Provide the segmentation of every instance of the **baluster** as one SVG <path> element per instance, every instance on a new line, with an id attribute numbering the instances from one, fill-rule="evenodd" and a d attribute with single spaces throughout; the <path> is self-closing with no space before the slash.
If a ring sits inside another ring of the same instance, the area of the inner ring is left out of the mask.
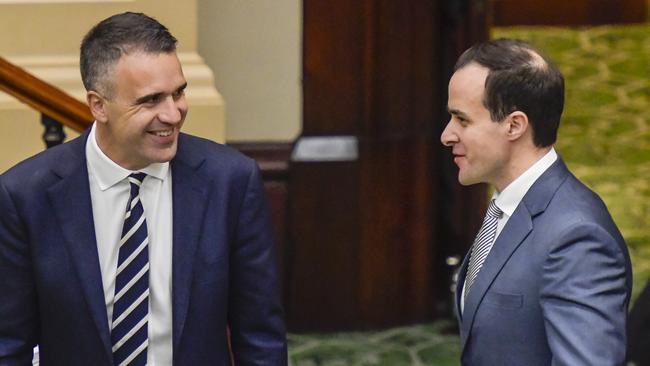
<path id="1" fill-rule="evenodd" d="M 64 140 L 66 136 L 63 129 L 63 125 L 45 114 L 41 114 L 41 122 L 44 126 L 45 130 L 42 136 L 47 149 L 48 148 L 61 144 Z"/>

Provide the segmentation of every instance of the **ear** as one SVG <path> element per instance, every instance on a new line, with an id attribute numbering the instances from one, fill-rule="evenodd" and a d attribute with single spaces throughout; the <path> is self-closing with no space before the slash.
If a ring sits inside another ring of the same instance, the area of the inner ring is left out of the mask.
<path id="1" fill-rule="evenodd" d="M 86 96 L 87 102 L 91 112 L 95 119 L 99 123 L 104 123 L 108 121 L 108 117 L 106 111 L 107 106 L 106 105 L 106 100 L 100 95 L 94 91 L 88 91 Z"/>
<path id="2" fill-rule="evenodd" d="M 507 135 L 508 140 L 513 141 L 518 139 L 525 135 L 529 127 L 529 123 L 527 115 L 523 112 L 519 111 L 516 111 L 511 113 L 506 117 L 508 130 Z"/>

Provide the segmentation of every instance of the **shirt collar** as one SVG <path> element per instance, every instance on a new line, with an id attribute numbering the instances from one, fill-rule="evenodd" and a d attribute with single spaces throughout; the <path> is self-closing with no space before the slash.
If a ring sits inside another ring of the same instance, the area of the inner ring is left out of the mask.
<path id="1" fill-rule="evenodd" d="M 91 130 L 88 136 L 86 147 L 86 153 L 89 170 L 97 180 L 99 188 L 103 191 L 113 186 L 128 177 L 133 171 L 123 168 L 106 156 L 97 144 L 95 131 L 96 127 L 96 121 L 92 126 Z M 163 180 L 167 177 L 167 173 L 169 169 L 169 162 L 163 163 L 153 163 L 138 171 L 158 179 Z"/>
<path id="2" fill-rule="evenodd" d="M 558 156 L 553 147 L 551 150 L 512 182 L 501 192 L 494 192 L 492 198 L 496 200 L 496 204 L 508 217 L 512 215 L 519 204 L 529 189 L 540 176 L 556 161 Z"/>

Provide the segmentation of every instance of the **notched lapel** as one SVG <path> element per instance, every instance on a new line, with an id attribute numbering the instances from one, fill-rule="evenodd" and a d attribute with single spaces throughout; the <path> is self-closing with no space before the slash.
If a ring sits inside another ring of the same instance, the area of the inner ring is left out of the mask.
<path id="1" fill-rule="evenodd" d="M 107 355 L 111 358 L 111 346 L 109 329 L 96 241 L 87 169 L 84 159 L 77 160 L 75 167 L 56 173 L 61 179 L 58 183 L 54 184 L 47 192 L 63 234 L 70 258 L 78 274 L 78 279 L 91 314 L 103 343 Z M 67 162 L 72 166 L 76 163 L 72 159 Z"/>
<path id="2" fill-rule="evenodd" d="M 476 313 L 477 309 L 484 297 L 488 289 L 507 261 L 532 230 L 532 221 L 531 216 L 527 208 L 524 204 L 520 204 L 515 211 L 498 237 L 484 263 L 471 288 L 465 301 L 463 316 L 461 324 L 463 336 L 461 340 L 462 349 L 464 348 L 472 326 Z"/>
<path id="3" fill-rule="evenodd" d="M 183 329 L 188 309 L 194 262 L 196 249 L 201 235 L 200 228 L 204 219 L 204 213 L 207 201 L 208 183 L 198 172 L 200 162 L 191 166 L 182 161 L 174 160 L 172 164 L 173 228 L 172 290 L 173 332 L 173 352 L 176 352 Z"/>

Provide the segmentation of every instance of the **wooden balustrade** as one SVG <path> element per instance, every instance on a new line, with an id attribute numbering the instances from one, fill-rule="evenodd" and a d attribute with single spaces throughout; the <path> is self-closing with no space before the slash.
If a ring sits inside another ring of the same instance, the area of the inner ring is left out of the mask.
<path id="1" fill-rule="evenodd" d="M 0 57 L 0 89 L 43 114 L 60 123 L 79 132 L 84 130 L 91 125 L 94 119 L 86 104 L 77 100 L 61 90 L 41 80 L 19 67 Z"/>

